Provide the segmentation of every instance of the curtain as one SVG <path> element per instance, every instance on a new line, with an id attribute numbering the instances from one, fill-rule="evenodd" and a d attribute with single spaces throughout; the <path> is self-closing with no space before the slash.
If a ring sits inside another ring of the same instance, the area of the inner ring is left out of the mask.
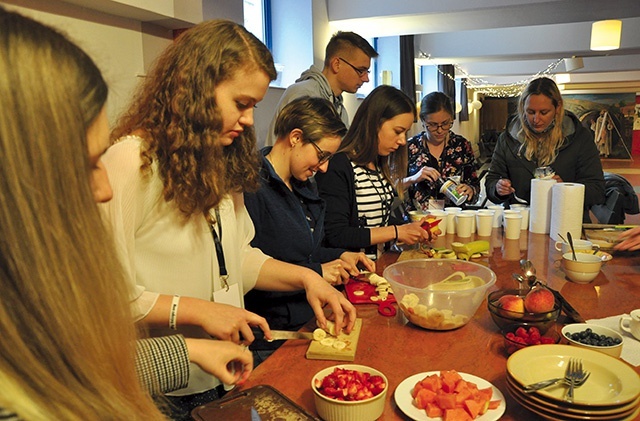
<path id="1" fill-rule="evenodd" d="M 455 108 L 455 101 L 456 97 L 455 92 L 455 69 L 453 65 L 449 64 L 445 65 L 437 65 L 438 73 L 438 90 L 444 93 L 449 96 Z"/>
<path id="2" fill-rule="evenodd" d="M 466 83 L 467 79 L 463 78 L 461 81 L 461 96 L 460 100 L 462 108 L 459 114 L 460 121 L 469 121 L 468 98 Z"/>
<path id="3" fill-rule="evenodd" d="M 409 96 L 412 100 L 416 101 L 416 91 L 415 87 L 416 83 L 415 72 L 415 65 L 414 58 L 415 60 L 414 45 L 414 35 L 405 35 L 400 37 L 400 82 L 401 90 Z"/>

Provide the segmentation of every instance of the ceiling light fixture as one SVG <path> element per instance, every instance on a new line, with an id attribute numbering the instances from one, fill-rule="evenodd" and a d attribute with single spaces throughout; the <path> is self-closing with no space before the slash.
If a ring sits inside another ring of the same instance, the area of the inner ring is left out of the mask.
<path id="1" fill-rule="evenodd" d="M 605 20 L 592 23 L 592 27 L 590 49 L 596 51 L 601 51 L 614 50 L 619 48 L 620 44 L 622 24 L 622 20 Z"/>

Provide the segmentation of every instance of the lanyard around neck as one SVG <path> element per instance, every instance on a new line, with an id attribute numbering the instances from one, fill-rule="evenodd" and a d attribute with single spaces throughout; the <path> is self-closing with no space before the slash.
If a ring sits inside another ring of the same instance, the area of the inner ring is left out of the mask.
<path id="1" fill-rule="evenodd" d="M 227 291 L 229 290 L 229 286 L 227 281 L 228 277 L 228 273 L 226 267 L 224 252 L 222 245 L 222 223 L 219 211 L 217 208 L 215 211 L 216 222 L 210 224 L 211 232 L 213 237 L 219 268 L 220 276 L 221 280 Z M 216 232 L 215 227 L 216 223 L 218 226 L 219 234 Z"/>

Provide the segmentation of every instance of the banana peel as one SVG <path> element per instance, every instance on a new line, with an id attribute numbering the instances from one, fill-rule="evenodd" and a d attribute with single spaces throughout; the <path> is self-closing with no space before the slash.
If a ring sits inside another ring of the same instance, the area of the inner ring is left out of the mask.
<path id="1" fill-rule="evenodd" d="M 478 241 L 467 242 L 469 243 L 452 242 L 451 247 L 456 254 L 458 259 L 468 260 L 474 255 L 479 253 L 488 252 L 490 245 L 488 241 L 484 240 L 476 240 Z"/>

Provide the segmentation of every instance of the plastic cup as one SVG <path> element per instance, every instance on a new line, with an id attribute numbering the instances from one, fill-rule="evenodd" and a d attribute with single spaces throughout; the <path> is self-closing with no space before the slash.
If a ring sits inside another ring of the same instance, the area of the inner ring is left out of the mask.
<path id="1" fill-rule="evenodd" d="M 475 233 L 476 231 L 476 215 L 477 211 L 473 210 L 464 210 L 460 212 L 463 214 L 467 214 L 472 216 L 472 222 L 471 229 L 471 233 Z"/>
<path id="2" fill-rule="evenodd" d="M 491 210 L 478 210 L 476 216 L 477 236 L 487 237 L 491 236 L 492 231 L 493 227 L 493 223 L 494 215 L 495 211 Z"/>
<path id="3" fill-rule="evenodd" d="M 456 232 L 457 236 L 462 238 L 471 237 L 472 231 L 471 231 L 473 219 L 474 220 L 476 216 L 468 213 L 461 212 L 455 215 L 456 223 Z"/>
<path id="4" fill-rule="evenodd" d="M 504 213 L 504 230 L 506 239 L 519 239 L 520 237 L 521 226 L 522 216 L 520 213 Z"/>
<path id="5" fill-rule="evenodd" d="M 491 205 L 487 206 L 488 211 L 489 210 L 494 210 L 493 228 L 497 228 L 501 226 L 502 226 L 502 218 L 504 209 L 502 205 Z"/>

